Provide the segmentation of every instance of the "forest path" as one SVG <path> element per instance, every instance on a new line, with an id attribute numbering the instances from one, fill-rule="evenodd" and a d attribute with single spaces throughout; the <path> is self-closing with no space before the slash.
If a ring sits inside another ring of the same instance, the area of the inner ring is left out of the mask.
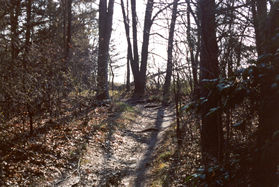
<path id="1" fill-rule="evenodd" d="M 89 141 L 87 148 L 81 159 L 78 171 L 73 174 L 66 179 L 55 186 L 115 186 L 140 187 L 149 186 L 148 183 L 149 167 L 157 148 L 163 140 L 163 136 L 168 128 L 173 124 L 174 118 L 174 110 L 169 107 L 163 107 L 157 104 L 153 104 L 142 104 L 134 105 L 133 108 L 136 112 L 136 116 L 130 123 L 126 124 L 120 128 L 116 126 L 112 123 L 108 123 L 108 131 L 103 136 L 101 132 L 97 133 L 96 134 L 95 138 Z M 101 137 L 105 137 L 104 141 L 99 142 L 95 140 L 102 139 Z"/>

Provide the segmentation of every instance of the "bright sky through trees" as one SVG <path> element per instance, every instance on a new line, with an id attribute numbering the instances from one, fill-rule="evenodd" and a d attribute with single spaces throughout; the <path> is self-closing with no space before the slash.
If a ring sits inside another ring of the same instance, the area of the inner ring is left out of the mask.
<path id="1" fill-rule="evenodd" d="M 115 71 L 115 82 L 124 83 L 126 75 L 126 66 L 127 44 L 124 27 L 123 20 L 120 3 L 120 0 L 116 0 L 115 8 L 114 13 L 114 17 L 112 37 L 111 44 L 115 44 L 117 52 L 119 53 L 119 58 L 122 60 L 119 60 L 118 64 L 123 65 Z M 149 51 L 151 52 L 149 58 L 148 64 L 150 72 L 157 72 L 159 67 L 161 71 L 164 71 L 166 67 L 167 44 L 167 40 L 163 40 L 154 34 L 150 39 L 150 47 Z M 139 33 L 138 38 L 141 45 L 142 39 L 143 21 L 144 17 L 145 7 L 145 1 L 137 1 L 137 11 L 139 23 L 138 24 L 138 29 Z M 165 29 L 160 28 L 160 26 L 153 24 L 151 34 L 156 32 L 162 34 L 166 39 L 168 36 L 167 24 Z M 133 81 L 133 77 L 131 73 L 131 78 Z M 158 21 L 163 23 L 165 21 Z M 131 15 L 130 18 L 131 20 Z"/>

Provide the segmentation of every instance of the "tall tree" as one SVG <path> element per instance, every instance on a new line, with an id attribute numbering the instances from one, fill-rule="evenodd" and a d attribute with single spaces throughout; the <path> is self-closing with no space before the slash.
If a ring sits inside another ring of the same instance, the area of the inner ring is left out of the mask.
<path id="1" fill-rule="evenodd" d="M 140 69 L 139 76 L 137 81 L 135 81 L 135 90 L 136 94 L 143 95 L 144 95 L 145 91 L 146 83 L 146 75 L 148 56 L 149 42 L 150 34 L 152 23 L 152 14 L 154 2 L 153 0 L 148 0 L 146 7 L 145 14 L 144 24 L 143 33 L 143 40 L 141 52 L 141 64 Z"/>
<path id="2" fill-rule="evenodd" d="M 218 58 L 218 49 L 216 35 L 215 8 L 215 0 L 199 0 L 199 7 L 201 26 L 201 44 L 200 63 L 200 67 L 201 89 L 200 91 L 201 97 L 207 97 L 208 101 L 203 105 L 202 114 L 202 119 L 201 140 L 203 156 L 205 160 L 209 159 L 213 157 L 216 159 L 222 159 L 222 143 L 223 138 L 221 117 L 217 107 L 218 106 L 217 99 L 213 92 L 210 92 L 206 85 L 207 84 L 205 80 L 214 79 L 218 79 L 219 75 Z M 208 112 L 212 111 L 210 115 Z"/>
<path id="3" fill-rule="evenodd" d="M 11 1 L 10 7 L 11 7 L 10 13 L 10 17 L 11 33 L 11 53 L 12 61 L 14 61 L 17 57 L 19 53 L 19 30 L 18 32 L 19 26 L 19 19 L 21 8 L 21 1 L 19 0 L 13 0 L 15 1 Z"/>
<path id="4" fill-rule="evenodd" d="M 195 96 L 197 96 L 198 77 L 197 74 L 197 62 L 194 55 L 194 44 L 193 37 L 191 33 L 191 23 L 190 14 L 192 11 L 190 3 L 190 0 L 188 0 L 187 3 L 187 39 L 189 47 L 190 57 L 192 69 L 193 83 L 193 91 Z M 198 53 L 198 52 L 199 51 L 195 52 Z"/>
<path id="5" fill-rule="evenodd" d="M 173 47 L 174 34 L 175 28 L 175 24 L 177 16 L 177 9 L 179 0 L 174 0 L 173 2 L 172 15 L 170 27 L 169 34 L 168 42 L 167 57 L 167 65 L 166 76 L 164 85 L 163 96 L 163 104 L 165 104 L 168 102 L 170 94 L 170 88 L 171 80 L 173 65 L 172 55 Z"/>
<path id="6" fill-rule="evenodd" d="M 99 3 L 99 39 L 98 60 L 98 65 L 97 86 L 97 99 L 100 100 L 108 99 L 109 98 L 108 85 L 108 66 L 109 46 L 111 35 L 112 30 L 113 16 L 114 0 L 109 0 L 109 2 L 106 1 L 108 0 L 100 0 Z"/>
<path id="7" fill-rule="evenodd" d="M 262 57 L 259 58 L 259 67 L 260 73 L 264 75 L 262 80 L 260 83 L 260 96 L 261 98 L 259 112 L 258 145 L 261 151 L 260 151 L 257 159 L 255 165 L 255 185 L 260 186 L 277 186 L 279 182 L 278 173 L 279 158 L 278 159 L 279 141 L 279 135 L 278 137 L 279 128 L 278 124 L 279 118 L 279 99 L 278 88 L 279 62 L 278 58 L 279 40 L 279 18 L 279 2 L 275 1 L 271 7 L 270 13 L 262 23 L 262 27 L 260 27 L 259 32 L 265 37 L 261 41 L 264 43 L 256 43 L 260 45 L 259 48 L 261 53 L 263 51 Z"/>
<path id="8" fill-rule="evenodd" d="M 139 61 L 140 57 L 139 58 L 138 42 L 137 17 L 136 6 L 136 2 L 135 0 L 131 0 L 132 25 L 132 28 L 133 42 L 130 41 L 129 26 L 128 22 L 127 21 L 123 0 L 121 0 L 122 11 L 124 20 L 126 34 L 126 38 L 128 43 L 128 55 L 130 59 L 130 62 L 132 71 L 134 78 L 135 89 L 134 92 L 134 96 L 143 96 L 145 92 L 146 80 L 146 75 L 148 56 L 149 39 L 150 35 L 151 27 L 155 17 L 152 18 L 152 16 L 154 1 L 152 0 L 148 0 L 146 6 L 144 23 L 143 34 L 143 40 L 141 54 L 141 62 Z"/>
<path id="9" fill-rule="evenodd" d="M 31 24 L 31 20 L 32 4 L 32 0 L 28 0 L 26 6 L 26 30 L 25 39 L 26 53 L 29 49 L 31 36 L 32 25 Z"/>
<path id="10" fill-rule="evenodd" d="M 128 46 L 127 48 L 127 71 L 126 86 L 126 90 L 129 91 L 130 91 L 130 63 L 129 52 L 130 54 L 129 50 L 131 50 Z M 126 2 L 127 6 L 126 10 L 127 12 L 127 18 L 126 18 L 127 20 L 128 26 L 130 21 L 129 18 L 129 0 L 127 0 L 127 4 Z M 129 28 L 128 27 L 128 32 L 130 32 Z M 126 13 L 122 14 L 125 15 L 125 14 Z M 123 2 L 122 3 L 123 5 Z M 129 33 L 128 34 L 129 36 Z"/>
<path id="11" fill-rule="evenodd" d="M 61 0 L 60 4 L 61 2 L 60 8 L 61 6 L 63 17 L 62 15 L 63 25 L 63 40 L 64 54 L 66 58 L 67 41 L 67 0 Z"/>
<path id="12" fill-rule="evenodd" d="M 65 57 L 67 61 L 68 64 L 70 60 L 70 51 L 71 45 L 72 29 L 72 0 L 67 0 L 67 27 L 66 40 L 65 53 Z"/>
<path id="13" fill-rule="evenodd" d="M 125 13 L 125 9 L 124 2 L 125 1 L 121 0 L 121 5 L 123 20 L 124 25 L 126 34 L 127 42 L 128 42 L 127 53 L 127 67 L 126 90 L 129 91 L 130 91 L 130 59 L 132 59 L 132 48 L 130 40 L 130 30 L 129 9 L 129 0 L 127 0 L 126 11 Z"/>
<path id="14" fill-rule="evenodd" d="M 126 68 L 127 66 L 127 70 L 126 73 L 127 71 L 126 80 L 126 91 L 130 91 L 130 63 L 129 52 L 127 52 L 127 61 Z M 127 47 L 127 51 L 129 50 Z"/>
<path id="15" fill-rule="evenodd" d="M 264 45 L 265 35 L 264 30 L 265 32 L 265 23 L 267 15 L 267 0 L 254 0 L 256 1 L 252 1 L 252 9 L 254 26 L 255 30 L 256 40 L 256 44 L 257 52 L 259 56 L 263 54 L 264 50 Z"/>

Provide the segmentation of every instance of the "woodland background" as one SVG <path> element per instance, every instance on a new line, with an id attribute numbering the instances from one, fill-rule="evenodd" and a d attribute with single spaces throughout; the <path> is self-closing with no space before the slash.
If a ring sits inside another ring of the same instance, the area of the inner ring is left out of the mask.
<path id="1" fill-rule="evenodd" d="M 42 145 L 36 149 L 37 133 L 56 136 L 52 129 L 57 129 L 56 133 L 61 133 L 68 129 L 73 138 L 73 128 L 78 128 L 80 136 L 90 132 L 91 126 L 67 126 L 63 122 L 81 118 L 90 121 L 90 117 L 82 115 L 84 111 L 110 107 L 119 99 L 125 97 L 141 102 L 159 102 L 163 105 L 174 105 L 176 109 L 176 143 L 179 154 L 174 154 L 177 162 L 184 161 L 188 154 L 201 155 L 198 159 L 191 159 L 192 166 L 185 169 L 186 176 L 181 172 L 173 178 L 183 178 L 181 183 L 191 186 L 243 186 L 278 186 L 279 114 L 279 0 L 145 0 L 144 20 L 138 19 L 137 0 L 126 1 L 102 0 L 98 2 L 87 0 L 13 0 L 9 1 L 1 0 L 0 5 L 0 161 L 0 185 L 15 184 L 32 184 L 33 178 L 41 174 L 36 165 L 41 165 L 47 159 L 42 156 L 41 160 L 28 166 L 28 174 L 18 174 L 26 160 L 38 159 L 35 155 L 43 152 Z M 126 58 L 127 62 L 125 85 L 114 84 L 114 74 L 119 68 L 119 52 L 111 39 L 114 9 L 115 5 L 121 7 L 126 38 L 122 41 L 127 43 Z M 155 56 L 161 56 L 149 50 L 151 40 L 158 42 L 163 41 L 167 44 L 166 49 L 167 59 L 161 60 L 166 66 L 166 70 L 158 67 L 151 69 Z M 167 37 L 154 29 L 153 25 L 167 32 Z M 62 165 L 72 158 L 61 155 Z M 45 151 L 49 153 L 50 142 L 45 142 Z M 196 147 L 187 151 L 191 143 L 196 143 Z M 157 68 L 159 72 L 151 73 Z M 98 118 L 94 119 L 98 125 Z M 133 80 L 129 79 L 132 73 Z"/>

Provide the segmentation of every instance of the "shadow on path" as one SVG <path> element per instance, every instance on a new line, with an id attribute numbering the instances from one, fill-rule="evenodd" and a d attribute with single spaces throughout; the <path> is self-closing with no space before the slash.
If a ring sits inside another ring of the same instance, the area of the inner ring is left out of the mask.
<path id="1" fill-rule="evenodd" d="M 134 187 L 142 187 L 145 181 L 145 175 L 148 169 L 148 165 L 151 163 L 152 159 L 152 154 L 154 153 L 156 145 L 157 145 L 159 138 L 158 136 L 162 128 L 162 124 L 164 120 L 164 115 L 165 109 L 166 108 L 162 107 L 158 109 L 157 115 L 155 123 L 155 128 L 159 129 L 157 130 L 159 131 L 152 132 L 150 138 L 149 145 L 148 145 L 146 153 L 144 155 L 142 160 L 140 161 L 136 170 L 136 177 L 134 181 L 132 182 Z"/>

